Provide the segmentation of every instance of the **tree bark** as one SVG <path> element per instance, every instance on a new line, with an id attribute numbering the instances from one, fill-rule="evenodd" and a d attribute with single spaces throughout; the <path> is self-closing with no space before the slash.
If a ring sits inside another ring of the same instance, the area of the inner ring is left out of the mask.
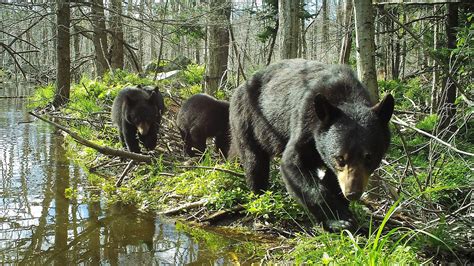
<path id="1" fill-rule="evenodd" d="M 394 46 L 394 48 L 392 51 L 392 58 L 393 56 L 392 65 L 392 79 L 398 80 L 400 75 L 400 50 L 401 52 L 400 45 L 400 39 L 397 32 L 395 30 L 392 34 L 392 42 Z M 398 12 L 397 14 L 397 20 L 398 18 Z M 392 27 L 393 31 L 394 27 Z"/>
<path id="2" fill-rule="evenodd" d="M 144 37 L 144 33 L 143 26 L 139 28 L 138 41 L 138 59 L 141 66 L 145 65 L 144 64 L 144 57 L 143 59 L 144 52 L 144 48 L 143 44 L 145 40 Z M 139 0 L 140 2 L 139 7 L 140 13 L 139 17 L 142 21 L 144 19 L 145 5 L 145 0 Z"/>
<path id="3" fill-rule="evenodd" d="M 283 59 L 296 58 L 297 56 L 299 44 L 298 41 L 300 28 L 299 24 L 300 20 L 299 21 L 300 0 L 281 0 L 278 2 L 279 16 L 279 36 L 280 58 Z"/>
<path id="4" fill-rule="evenodd" d="M 430 113 L 433 113 L 431 114 L 437 113 L 438 99 L 438 90 L 440 75 L 439 70 L 439 66 L 435 60 L 433 60 L 433 74 L 432 79 L 431 98 Z M 433 34 L 433 51 L 435 51 L 436 52 L 439 48 L 438 33 L 439 35 L 439 23 L 437 20 L 435 23 L 434 21 Z"/>
<path id="5" fill-rule="evenodd" d="M 227 79 L 227 69 L 229 50 L 229 31 L 231 7 L 231 1 L 227 0 L 211 0 L 210 5 L 211 11 L 209 19 L 208 34 L 208 42 L 209 50 L 206 70 L 205 87 L 205 92 L 210 95 L 214 95 L 221 84 L 225 83 Z"/>
<path id="6" fill-rule="evenodd" d="M 357 67 L 359 79 L 368 89 L 371 99 L 374 103 L 378 101 L 378 89 L 376 76 L 375 63 L 374 25 L 373 8 L 371 0 L 353 0 L 354 11 L 355 13 L 355 18 L 357 57 Z"/>
<path id="7" fill-rule="evenodd" d="M 74 49 L 74 60 L 77 67 L 75 67 L 73 73 L 72 73 L 74 77 L 74 81 L 77 83 L 79 82 L 81 77 L 80 64 L 81 63 L 79 60 L 81 56 L 80 50 L 81 52 L 80 45 L 80 34 L 78 29 L 76 28 L 74 28 L 74 41 L 73 45 Z"/>
<path id="8" fill-rule="evenodd" d="M 349 62 L 350 54 L 351 50 L 352 42 L 353 22 L 352 24 L 353 17 L 353 13 L 352 0 L 346 0 L 344 8 L 344 35 L 342 43 L 342 45 L 339 58 L 339 63 L 342 64 L 348 64 Z"/>
<path id="9" fill-rule="evenodd" d="M 447 76 L 444 83 L 445 84 L 444 89 L 440 98 L 440 103 L 439 112 L 441 120 L 438 130 L 449 128 L 449 131 L 454 131 L 455 126 L 452 121 L 456 112 L 456 108 L 454 104 L 456 99 L 456 87 L 453 81 Z M 458 15 L 458 3 L 448 3 L 447 6 L 447 18 L 446 23 L 447 47 L 449 51 L 451 51 L 456 48 L 456 41 L 457 27 L 459 26 Z M 446 65 L 450 66 L 450 59 L 448 56 Z M 451 69 L 446 69 L 447 73 L 451 72 Z"/>
<path id="10" fill-rule="evenodd" d="M 67 0 L 57 0 L 57 79 L 55 96 L 53 102 L 53 106 L 57 107 L 62 105 L 66 103 L 69 99 L 70 93 L 70 81 L 71 77 L 70 66 L 71 61 L 70 54 L 70 33 L 69 29 L 70 25 L 70 2 Z"/>
<path id="11" fill-rule="evenodd" d="M 109 65 L 106 58 L 106 54 L 108 50 L 108 45 L 106 31 L 105 18 L 104 11 L 103 0 L 92 0 L 92 9 L 91 7 L 93 30 L 94 34 L 93 41 L 95 52 L 95 62 L 97 74 L 99 76 L 103 76 L 108 69 Z"/>
<path id="12" fill-rule="evenodd" d="M 111 0 L 112 7 L 111 18 L 111 23 L 110 27 L 112 34 L 112 42 L 110 50 L 110 60 L 111 66 L 113 70 L 118 69 L 123 69 L 124 63 L 124 46 L 123 42 L 124 38 L 122 20 L 122 4 L 121 0 Z"/>
<path id="13" fill-rule="evenodd" d="M 328 27 L 329 22 L 328 7 L 328 1 L 326 0 L 322 0 L 322 28 L 321 30 L 322 34 L 322 38 L 321 47 L 322 51 L 326 51 L 327 46 L 328 48 L 329 36 L 329 32 Z"/>

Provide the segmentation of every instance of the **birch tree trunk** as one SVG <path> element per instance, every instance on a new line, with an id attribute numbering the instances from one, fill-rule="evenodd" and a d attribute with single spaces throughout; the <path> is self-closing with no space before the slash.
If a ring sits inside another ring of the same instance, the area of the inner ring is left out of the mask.
<path id="1" fill-rule="evenodd" d="M 300 6 L 300 0 L 281 0 L 278 2 L 279 16 L 279 36 L 280 58 L 283 59 L 296 58 L 298 50 L 299 45 L 298 41 L 300 28 L 298 15 Z"/>
<path id="2" fill-rule="evenodd" d="M 357 69 L 359 78 L 363 84 L 367 87 L 372 101 L 375 103 L 378 99 L 378 91 L 375 66 L 375 55 L 374 32 L 374 24 L 373 9 L 371 0 L 353 0 L 355 17 L 356 39 L 356 43 Z"/>
<path id="3" fill-rule="evenodd" d="M 210 24 L 208 28 L 208 42 L 209 50 L 206 70 L 205 87 L 205 92 L 210 95 L 215 95 L 215 93 L 221 84 L 225 83 L 227 79 L 227 69 L 229 50 L 229 31 L 231 7 L 231 0 L 212 0 L 210 2 L 211 12 L 209 22 Z"/>
<path id="4" fill-rule="evenodd" d="M 70 81 L 71 77 L 70 66 L 71 61 L 70 54 L 70 2 L 67 0 L 57 0 L 57 58 L 57 79 L 55 96 L 53 102 L 53 106 L 57 107 L 62 105 L 69 100 L 70 92 Z"/>

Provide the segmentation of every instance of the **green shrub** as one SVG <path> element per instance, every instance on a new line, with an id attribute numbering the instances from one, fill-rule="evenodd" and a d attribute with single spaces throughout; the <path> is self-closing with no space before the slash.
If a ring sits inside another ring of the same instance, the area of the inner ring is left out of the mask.
<path id="1" fill-rule="evenodd" d="M 191 64 L 187 66 L 185 70 L 180 73 L 182 73 L 181 75 L 186 83 L 192 85 L 201 84 L 203 81 L 205 69 L 205 65 Z"/>
<path id="2" fill-rule="evenodd" d="M 250 214 L 267 219 L 278 220 L 298 220 L 305 215 L 304 211 L 300 205 L 290 196 L 285 192 L 280 192 L 266 191 L 265 193 L 260 195 L 256 195 L 252 193 L 249 196 L 249 202 L 245 204 L 245 208 Z"/>
<path id="3" fill-rule="evenodd" d="M 44 108 L 45 107 L 50 103 L 53 101 L 55 93 L 55 88 L 54 84 L 50 84 L 45 86 L 39 87 L 37 87 L 34 92 L 30 98 L 30 102 L 29 106 L 32 107 Z"/>
<path id="4" fill-rule="evenodd" d="M 421 121 L 416 124 L 416 127 L 420 129 L 428 132 L 432 132 L 434 129 L 438 121 L 438 115 L 434 114 L 431 114 L 423 118 Z"/>

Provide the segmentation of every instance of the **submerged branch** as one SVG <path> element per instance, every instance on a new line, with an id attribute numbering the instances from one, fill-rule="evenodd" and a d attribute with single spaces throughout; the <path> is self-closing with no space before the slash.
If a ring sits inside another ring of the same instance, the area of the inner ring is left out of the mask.
<path id="1" fill-rule="evenodd" d="M 153 157 L 151 156 L 139 154 L 121 150 L 115 149 L 108 147 L 99 145 L 91 141 L 84 139 L 74 132 L 63 126 L 40 116 L 30 111 L 29 114 L 39 119 L 60 129 L 69 135 L 77 142 L 87 147 L 92 148 L 105 155 L 115 156 L 127 159 L 130 159 L 137 162 L 144 162 L 149 164 L 153 161 Z"/>

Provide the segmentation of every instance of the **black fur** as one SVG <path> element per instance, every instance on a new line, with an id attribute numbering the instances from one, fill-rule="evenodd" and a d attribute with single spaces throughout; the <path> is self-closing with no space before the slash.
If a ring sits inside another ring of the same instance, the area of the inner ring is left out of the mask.
<path id="1" fill-rule="evenodd" d="M 229 103 L 225 101 L 221 101 L 205 94 L 196 94 L 189 98 L 182 106 L 177 117 L 177 125 L 181 134 L 181 136 L 185 143 L 185 151 L 190 156 L 196 156 L 196 150 L 202 153 L 206 147 L 206 138 L 215 137 L 215 142 L 217 149 L 221 151 L 224 156 L 227 157 L 229 150 L 230 143 L 229 130 Z"/>
<path id="2" fill-rule="evenodd" d="M 304 206 L 329 230 L 335 231 L 354 227 L 352 215 L 348 208 L 349 202 L 343 195 L 335 173 L 337 168 L 335 158 L 342 153 L 348 154 L 349 164 L 358 163 L 370 174 L 377 168 L 391 140 L 388 125 L 393 109 L 393 99 L 390 94 L 378 108 L 373 108 L 366 89 L 347 66 L 321 64 L 316 62 L 299 59 L 279 61 L 254 75 L 247 83 L 237 88 L 230 102 L 230 124 L 232 139 L 232 146 L 236 148 L 246 172 L 247 182 L 254 192 L 259 193 L 268 188 L 270 159 L 276 155 L 282 154 L 281 165 L 281 173 L 287 189 Z M 324 178 L 318 177 L 317 170 L 327 168 Z"/>
<path id="3" fill-rule="evenodd" d="M 149 150 L 155 149 L 157 142 L 157 136 L 161 122 L 162 114 L 165 110 L 163 98 L 157 88 L 137 86 L 139 87 L 127 87 L 121 90 L 115 99 L 112 108 L 112 122 L 118 127 L 121 141 L 123 145 L 131 152 L 140 153 L 139 139 L 145 148 Z M 148 133 L 141 135 L 138 131 L 138 127 L 140 123 L 145 123 L 148 127 Z"/>

